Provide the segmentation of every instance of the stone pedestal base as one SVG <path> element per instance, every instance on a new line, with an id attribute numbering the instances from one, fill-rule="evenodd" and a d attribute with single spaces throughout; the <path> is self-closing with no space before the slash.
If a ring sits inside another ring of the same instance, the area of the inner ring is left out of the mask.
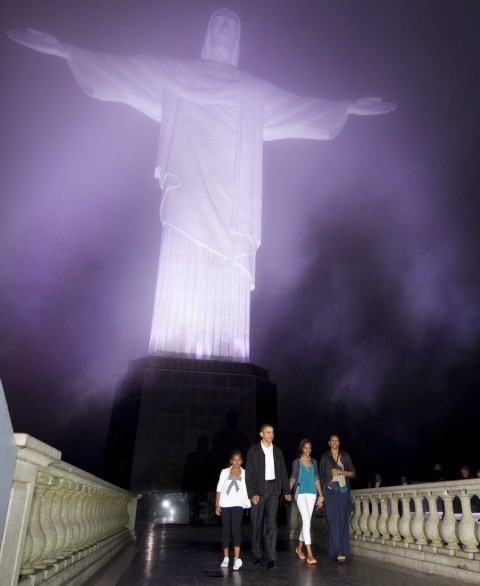
<path id="1" fill-rule="evenodd" d="M 198 493 L 215 491 L 220 470 L 228 465 L 230 451 L 240 448 L 245 458 L 248 447 L 258 440 L 258 428 L 264 421 L 276 426 L 277 416 L 277 402 L 276 385 L 269 381 L 268 372 L 254 364 L 161 357 L 151 356 L 131 362 L 128 373 L 118 387 L 113 408 L 105 460 L 105 474 L 108 480 L 136 492 L 147 494 L 160 491 Z"/>

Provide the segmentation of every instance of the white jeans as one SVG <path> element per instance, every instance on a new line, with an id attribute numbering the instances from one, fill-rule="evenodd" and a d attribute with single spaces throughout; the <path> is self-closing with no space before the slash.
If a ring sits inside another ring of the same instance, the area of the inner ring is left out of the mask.
<path id="1" fill-rule="evenodd" d="M 307 545 L 311 545 L 311 533 L 310 529 L 311 525 L 311 520 L 316 500 L 316 494 L 310 494 L 306 493 L 297 495 L 297 505 L 302 517 L 302 528 L 300 533 L 299 540 L 304 542 Z"/>

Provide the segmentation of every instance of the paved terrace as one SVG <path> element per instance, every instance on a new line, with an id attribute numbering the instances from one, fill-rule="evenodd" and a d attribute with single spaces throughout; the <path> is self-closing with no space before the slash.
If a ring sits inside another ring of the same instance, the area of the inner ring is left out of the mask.
<path id="1" fill-rule="evenodd" d="M 244 564 L 240 571 L 222 570 L 221 530 L 219 526 L 150 524 L 143 529 L 139 529 L 137 543 L 130 545 L 113 559 L 101 572 L 88 582 L 89 586 L 204 586 L 208 585 L 277 586 L 459 586 L 466 586 L 464 582 L 418 572 L 402 567 L 358 557 L 341 564 L 330 561 L 324 548 L 313 547 L 318 565 L 308 565 L 298 559 L 294 551 L 295 543 L 288 540 L 286 527 L 279 527 L 278 550 L 278 569 L 267 570 L 266 564 L 254 567 L 249 549 L 250 527 L 246 523 L 243 529 L 242 557 Z"/>

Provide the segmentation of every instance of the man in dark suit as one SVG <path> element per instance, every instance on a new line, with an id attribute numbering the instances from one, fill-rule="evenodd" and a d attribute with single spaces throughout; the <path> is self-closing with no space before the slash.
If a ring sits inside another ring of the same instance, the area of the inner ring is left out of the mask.
<path id="1" fill-rule="evenodd" d="M 277 525 L 276 521 L 279 498 L 283 491 L 286 501 L 291 501 L 288 475 L 282 451 L 278 447 L 273 445 L 274 429 L 270 424 L 263 424 L 260 429 L 261 441 L 250 448 L 247 454 L 246 465 L 246 482 L 248 495 L 252 503 L 250 514 L 252 527 L 252 549 L 255 565 L 260 565 L 262 554 L 262 543 L 269 570 L 277 567 L 276 545 L 277 537 Z"/>

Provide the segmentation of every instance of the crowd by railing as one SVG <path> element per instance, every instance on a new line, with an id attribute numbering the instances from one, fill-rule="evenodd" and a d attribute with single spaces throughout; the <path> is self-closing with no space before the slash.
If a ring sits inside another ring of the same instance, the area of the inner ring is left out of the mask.
<path id="1" fill-rule="evenodd" d="M 21 584 L 82 584 L 123 547 L 135 538 L 134 528 L 138 496 L 108 483 L 82 470 L 63 462 L 59 451 L 25 434 L 15 434 L 17 457 L 6 522 L 0 550 L 0 582 L 2 586 Z"/>

